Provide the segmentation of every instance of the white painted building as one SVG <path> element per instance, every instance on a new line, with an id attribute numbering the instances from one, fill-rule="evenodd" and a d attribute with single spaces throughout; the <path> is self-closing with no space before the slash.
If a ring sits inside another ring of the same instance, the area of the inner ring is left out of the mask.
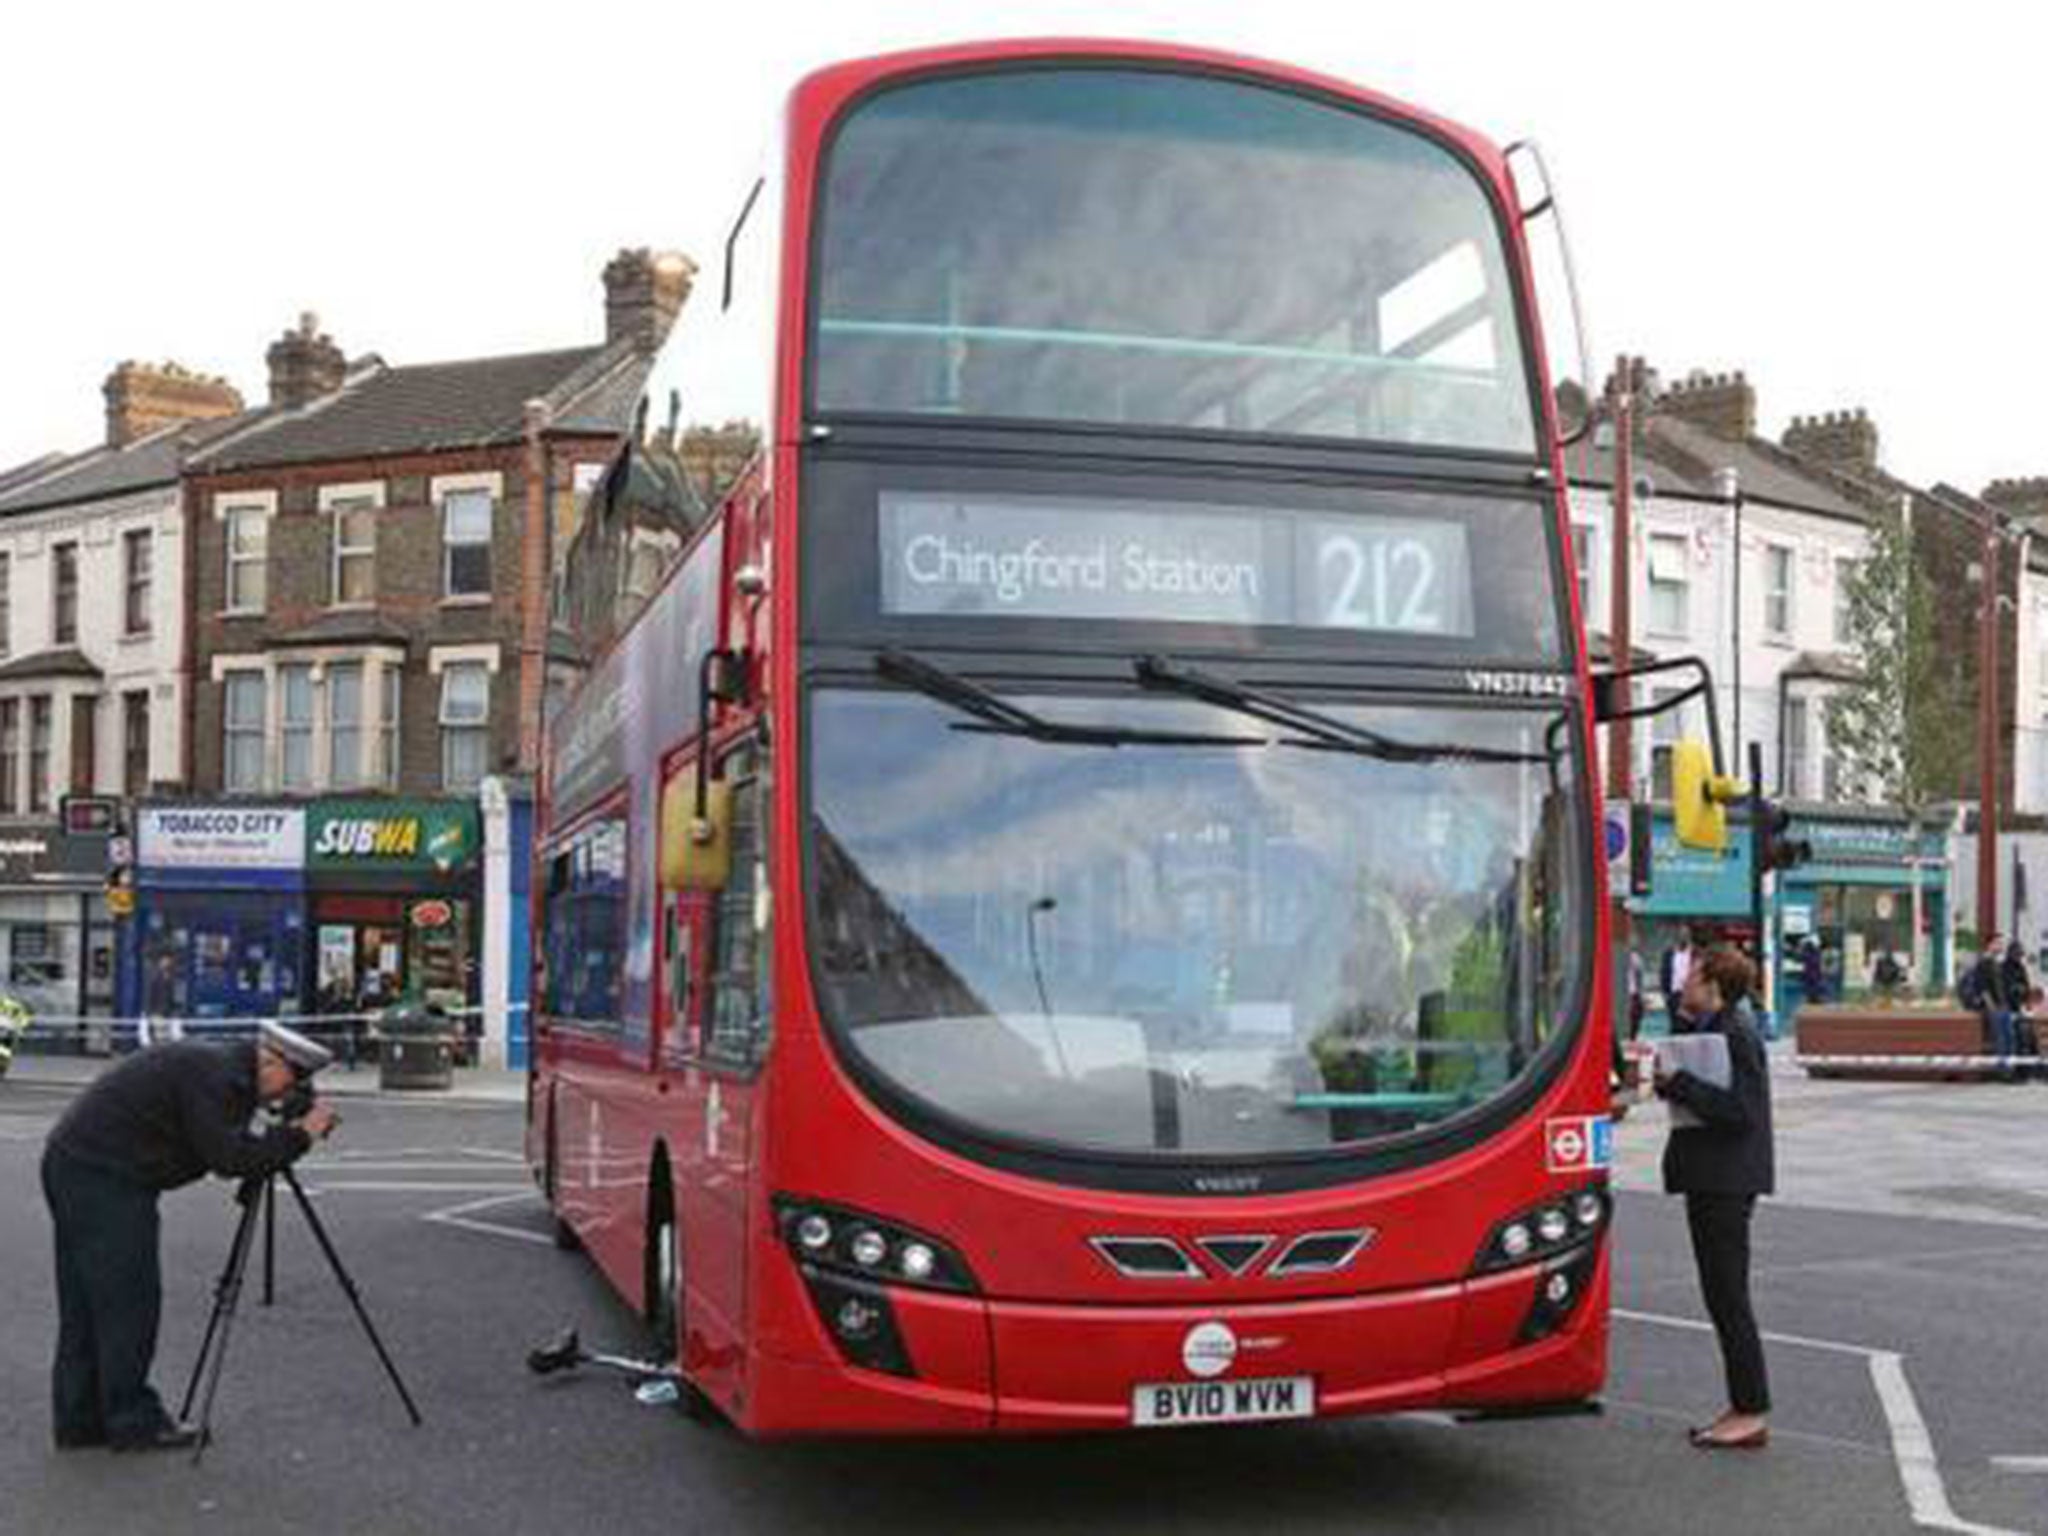
<path id="1" fill-rule="evenodd" d="M 0 485 L 0 989 L 25 1001 L 42 1021 L 107 1013 L 114 993 L 114 932 L 103 894 L 108 865 L 105 839 L 66 836 L 56 818 L 66 796 L 132 797 L 184 779 L 185 547 L 181 471 L 188 448 L 237 427 L 242 401 L 227 385 L 177 370 L 122 365 L 107 381 L 108 441 L 79 454 L 49 457 Z"/>
<path id="2" fill-rule="evenodd" d="M 1674 387 L 1664 409 L 1649 415 L 1633 464 L 1631 639 L 1633 651 L 1663 660 L 1698 655 L 1713 672 L 1726 769 L 1745 776 L 1747 742 L 1763 747 L 1765 782 L 1776 797 L 1809 801 L 1849 799 L 1829 749 L 1825 701 L 1854 671 L 1844 598 L 1846 576 L 1869 547 L 1867 514 L 1820 475 L 1807 472 L 1791 454 L 1753 435 L 1754 399 L 1738 375 Z M 1573 456 L 1570 501 L 1582 606 L 1588 629 L 1604 639 L 1610 627 L 1614 512 L 1612 431 L 1604 424 L 1595 440 Z M 1634 733 L 1638 797 L 1668 798 L 1668 749 L 1680 736 L 1706 737 L 1705 711 L 1696 706 L 1651 720 Z M 1684 413 L 1691 407 L 1725 405 L 1750 429 L 1736 436 Z M 1679 674 L 1644 684 L 1644 700 L 1684 690 L 1689 679 Z"/>

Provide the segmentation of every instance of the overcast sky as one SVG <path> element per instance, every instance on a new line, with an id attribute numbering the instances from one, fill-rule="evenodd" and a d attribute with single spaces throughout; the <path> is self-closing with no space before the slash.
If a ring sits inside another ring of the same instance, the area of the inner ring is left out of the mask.
<path id="1" fill-rule="evenodd" d="M 1343 4 L 1280 0 L 892 3 L 869 0 L 469 5 L 371 0 L 333 7 L 188 1 L 177 6 L 37 6 L 0 24 L 10 63 L 0 101 L 0 465 L 92 444 L 102 433 L 101 379 L 120 359 L 176 360 L 264 396 L 264 347 L 304 309 L 315 310 L 343 348 L 405 363 L 588 343 L 601 335 L 601 265 L 622 243 L 704 250 L 727 191 L 764 137 L 781 81 L 810 63 L 927 42 L 1000 35 L 1129 35 L 1207 43 L 1316 67 L 1429 107 L 1503 141 L 1530 135 L 1544 142 L 1570 218 L 1596 358 L 1640 350 L 1664 373 L 1746 368 L 1773 437 L 1792 414 L 1865 405 L 1882 429 L 1886 466 L 1911 479 L 1979 488 L 1993 477 L 2048 473 L 2048 195 L 2042 183 L 2041 45 L 2048 27 L 2030 7 L 1765 4 Z"/>

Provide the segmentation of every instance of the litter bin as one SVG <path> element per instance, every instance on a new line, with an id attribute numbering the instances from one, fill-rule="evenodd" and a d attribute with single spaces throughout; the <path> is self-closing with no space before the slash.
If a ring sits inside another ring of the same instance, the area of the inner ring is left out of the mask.
<path id="1" fill-rule="evenodd" d="M 380 1088 L 396 1090 L 424 1090 L 447 1089 L 452 1086 L 456 1032 L 456 1022 L 435 1010 L 403 1007 L 388 1010 L 378 1022 Z"/>

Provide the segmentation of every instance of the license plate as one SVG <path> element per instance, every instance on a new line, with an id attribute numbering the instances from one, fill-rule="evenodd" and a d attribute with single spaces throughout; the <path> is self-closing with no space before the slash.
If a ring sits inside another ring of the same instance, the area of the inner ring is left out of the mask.
<path id="1" fill-rule="evenodd" d="M 1133 1423 L 1139 1426 L 1164 1427 L 1313 1417 L 1315 1410 L 1315 1379 L 1303 1376 L 1139 1385 L 1133 1389 Z"/>

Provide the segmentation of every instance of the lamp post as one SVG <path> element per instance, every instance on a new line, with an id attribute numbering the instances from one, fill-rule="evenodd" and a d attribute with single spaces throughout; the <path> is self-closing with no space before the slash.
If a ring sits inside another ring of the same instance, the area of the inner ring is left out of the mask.
<path id="1" fill-rule="evenodd" d="M 1742 711 L 1743 523 L 1744 503 L 1738 470 L 1725 466 L 1714 473 L 1717 496 L 1731 509 L 1731 567 L 1732 609 L 1730 634 L 1731 732 L 1726 761 L 1736 761 L 1742 742 Z"/>
<path id="2" fill-rule="evenodd" d="M 1627 671 L 1631 658 L 1633 431 L 1640 363 L 1624 354 L 1618 358 L 1609 391 L 1615 431 L 1610 599 L 1610 668 L 1617 672 Z M 1631 916 L 1625 888 L 1611 903 L 1610 949 L 1616 967 L 1611 978 L 1610 998 L 1621 997 L 1624 1018 L 1629 1002 L 1629 956 L 1633 942 Z M 1633 735 L 1630 721 L 1624 717 L 1608 726 L 1608 797 L 1614 801 L 1628 803 L 1633 791 Z"/>

